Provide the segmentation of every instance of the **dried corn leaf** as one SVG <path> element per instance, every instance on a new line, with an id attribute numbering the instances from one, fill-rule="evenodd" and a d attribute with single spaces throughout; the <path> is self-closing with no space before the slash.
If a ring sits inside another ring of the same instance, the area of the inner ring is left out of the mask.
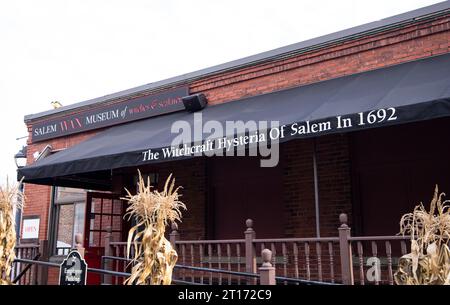
<path id="1" fill-rule="evenodd" d="M 13 212 L 15 205 L 18 209 L 22 208 L 21 204 L 23 201 L 23 196 L 19 189 L 20 184 L 14 185 L 10 185 L 8 180 L 6 186 L 0 186 L 0 285 L 5 285 L 12 284 L 10 276 L 11 277 L 12 264 L 15 258 L 15 249 L 16 241 L 15 224 Z"/>
<path id="2" fill-rule="evenodd" d="M 429 213 L 424 207 L 422 203 L 415 207 L 412 213 L 405 214 L 401 219 L 400 224 L 400 234 L 404 235 L 409 235 L 411 239 L 411 253 L 405 255 L 400 258 L 397 272 L 394 275 L 395 283 L 401 285 L 446 285 L 450 284 L 450 250 L 448 246 L 450 235 L 450 200 L 443 201 L 444 193 L 439 194 L 437 184 L 430 206 Z"/>
<path id="3" fill-rule="evenodd" d="M 134 217 L 137 223 L 134 227 L 129 230 L 127 242 L 127 256 L 130 257 L 131 247 L 134 246 L 134 252 L 131 263 L 132 266 L 131 275 L 125 282 L 125 284 L 148 285 L 170 285 L 172 280 L 172 272 L 178 257 L 176 252 L 170 243 L 164 236 L 166 226 L 170 223 L 177 221 L 181 221 L 181 209 L 186 209 L 186 207 L 179 199 L 180 195 L 178 194 L 179 188 L 175 188 L 175 179 L 170 175 L 166 181 L 163 191 L 152 190 L 149 179 L 145 182 L 139 171 L 138 191 L 136 195 L 132 195 L 127 189 L 127 196 L 124 198 L 129 204 L 126 215 L 130 219 Z"/>

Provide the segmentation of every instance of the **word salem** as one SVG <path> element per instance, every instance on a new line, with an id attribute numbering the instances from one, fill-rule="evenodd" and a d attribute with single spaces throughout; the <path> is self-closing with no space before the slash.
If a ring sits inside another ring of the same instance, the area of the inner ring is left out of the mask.
<path id="1" fill-rule="evenodd" d="M 47 125 L 39 128 L 35 128 L 34 131 L 34 136 L 40 136 L 48 134 L 51 134 L 57 132 L 57 124 L 55 123 L 56 124 Z"/>

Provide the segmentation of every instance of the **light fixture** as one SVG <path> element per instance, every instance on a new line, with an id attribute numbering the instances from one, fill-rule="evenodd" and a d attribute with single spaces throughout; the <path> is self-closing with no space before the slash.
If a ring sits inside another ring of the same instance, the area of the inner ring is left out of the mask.
<path id="1" fill-rule="evenodd" d="M 14 156 L 15 163 L 17 168 L 21 168 L 25 166 L 27 157 L 26 155 L 27 153 L 27 146 L 23 146 L 22 149 L 17 152 Z"/>
<path id="2" fill-rule="evenodd" d="M 52 153 L 52 149 L 53 150 L 51 145 L 46 145 L 44 149 L 40 152 L 36 151 L 33 155 L 35 161 L 37 161 L 46 157 Z"/>
<path id="3" fill-rule="evenodd" d="M 197 93 L 199 94 L 196 94 L 184 97 L 182 99 L 184 106 L 187 111 L 194 112 L 202 109 L 206 106 L 207 102 L 207 99 L 205 95 L 201 93 Z"/>

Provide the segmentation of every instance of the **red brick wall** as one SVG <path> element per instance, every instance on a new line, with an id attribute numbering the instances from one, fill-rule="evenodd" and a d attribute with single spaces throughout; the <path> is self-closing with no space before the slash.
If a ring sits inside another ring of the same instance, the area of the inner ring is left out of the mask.
<path id="1" fill-rule="evenodd" d="M 159 186 L 161 190 L 168 176 L 172 173 L 172 177 L 175 177 L 176 182 L 176 186 L 182 186 L 179 192 L 181 195 L 180 200 L 188 206 L 186 211 L 182 210 L 182 222 L 179 226 L 179 232 L 184 239 L 204 239 L 206 235 L 205 228 L 206 194 L 206 179 L 205 158 L 195 158 L 181 161 L 170 162 L 159 164 L 155 169 L 159 174 Z"/>
<path id="2" fill-rule="evenodd" d="M 283 195 L 285 227 L 284 230 L 287 237 L 308 237 L 315 236 L 315 218 L 314 195 L 313 165 L 312 161 L 313 145 L 313 140 L 309 139 L 303 140 L 293 140 L 282 145 L 281 154 L 283 162 L 283 173 L 284 177 L 283 186 Z"/>
<path id="3" fill-rule="evenodd" d="M 58 285 L 59 279 L 59 268 L 50 268 L 48 269 L 48 273 L 47 284 L 50 285 Z"/>
<path id="4" fill-rule="evenodd" d="M 321 237 L 332 236 L 337 236 L 337 229 L 339 225 L 339 213 L 347 213 L 350 220 L 352 215 L 350 161 L 347 135 L 328 135 L 314 139 L 295 140 L 282 144 L 283 172 L 284 176 L 283 187 L 283 196 L 285 220 L 284 231 L 287 237 L 309 237 L 316 236 L 316 224 L 314 182 L 313 161 L 314 141 L 316 148 L 316 161 L 318 180 L 320 233 Z"/>
<path id="5" fill-rule="evenodd" d="M 30 184 L 26 184 L 24 189 L 25 199 L 25 204 L 23 210 L 23 216 L 37 215 L 41 217 L 40 218 L 39 239 L 47 239 L 47 231 L 48 219 L 49 205 L 51 193 L 51 188 L 48 186 L 43 186 Z"/>
<path id="6" fill-rule="evenodd" d="M 217 104 L 255 95 L 320 81 L 397 64 L 430 56 L 446 53 L 450 51 L 450 16 L 431 22 L 425 22 L 406 27 L 400 30 L 395 30 L 339 44 L 322 50 L 308 52 L 297 56 L 230 72 L 197 81 L 190 86 L 191 92 L 202 92 L 206 94 L 210 104 Z"/>
<path id="7" fill-rule="evenodd" d="M 352 223 L 352 206 L 350 165 L 349 148 L 349 139 L 347 134 L 336 134 L 317 138 L 316 150 L 317 158 L 318 186 L 320 213 L 320 230 L 321 236 L 337 236 L 337 229 L 340 225 L 339 216 L 342 213 L 347 213 L 350 227 Z"/>
<path id="8" fill-rule="evenodd" d="M 28 184 L 26 184 L 24 192 L 25 194 L 25 205 L 23 211 L 23 216 L 32 215 L 40 215 L 40 222 L 39 239 L 47 239 L 47 230 L 49 206 L 51 197 L 51 187 L 47 186 Z M 30 164 L 34 162 L 33 154 L 36 152 L 41 152 L 47 145 L 51 145 L 54 150 L 63 149 L 74 145 L 92 136 L 98 132 L 98 130 L 95 131 L 54 139 L 47 141 L 33 144 L 28 141 L 27 156 L 27 164 Z M 29 125 L 29 133 L 32 131 Z M 31 134 L 29 134 L 29 139 L 31 139 Z"/>
<path id="9" fill-rule="evenodd" d="M 209 77 L 193 82 L 190 86 L 190 92 L 202 92 L 206 94 L 211 105 L 227 102 L 250 96 L 274 91 L 383 67 L 434 55 L 450 52 L 450 16 L 430 21 L 423 21 L 400 29 L 396 29 L 338 44 L 319 50 L 306 52 L 302 54 Z M 350 205 L 350 184 L 347 184 L 348 176 L 348 151 L 345 137 L 330 136 L 318 139 L 319 174 L 323 177 L 319 180 L 323 235 L 327 235 L 336 226 L 337 214 L 341 211 L 351 212 Z M 287 235 L 312 234 L 314 210 L 313 205 L 311 156 L 299 154 L 299 149 L 311 154 L 311 140 L 301 142 L 297 141 L 286 144 L 285 156 L 287 160 L 284 200 L 287 225 L 285 230 Z M 181 177 L 185 171 L 178 171 L 180 184 L 185 185 L 187 196 L 183 199 L 190 204 L 190 210 L 186 214 L 182 230 L 191 231 L 186 235 L 201 238 L 204 233 L 202 227 L 204 223 L 204 184 L 194 184 L 195 180 L 206 179 L 199 171 L 195 176 Z M 26 202 L 24 215 L 41 215 L 40 239 L 46 237 L 48 210 L 50 198 L 50 187 L 29 185 L 25 186 Z M 28 160 L 31 164 L 33 153 L 49 144 L 55 149 L 69 147 L 93 135 L 99 131 L 94 131 L 34 144 L 29 143 L 28 152 Z M 172 170 L 172 165 L 168 162 L 167 169 Z M 327 147 L 333 149 L 334 153 L 330 153 Z"/>

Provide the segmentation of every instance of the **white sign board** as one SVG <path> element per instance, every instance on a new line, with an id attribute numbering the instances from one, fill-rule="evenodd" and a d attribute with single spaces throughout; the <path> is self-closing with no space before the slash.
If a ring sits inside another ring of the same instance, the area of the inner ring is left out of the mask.
<path id="1" fill-rule="evenodd" d="M 31 219 L 23 219 L 22 237 L 20 238 L 25 239 L 38 239 L 39 235 L 39 229 L 40 219 L 38 218 L 35 218 Z"/>

